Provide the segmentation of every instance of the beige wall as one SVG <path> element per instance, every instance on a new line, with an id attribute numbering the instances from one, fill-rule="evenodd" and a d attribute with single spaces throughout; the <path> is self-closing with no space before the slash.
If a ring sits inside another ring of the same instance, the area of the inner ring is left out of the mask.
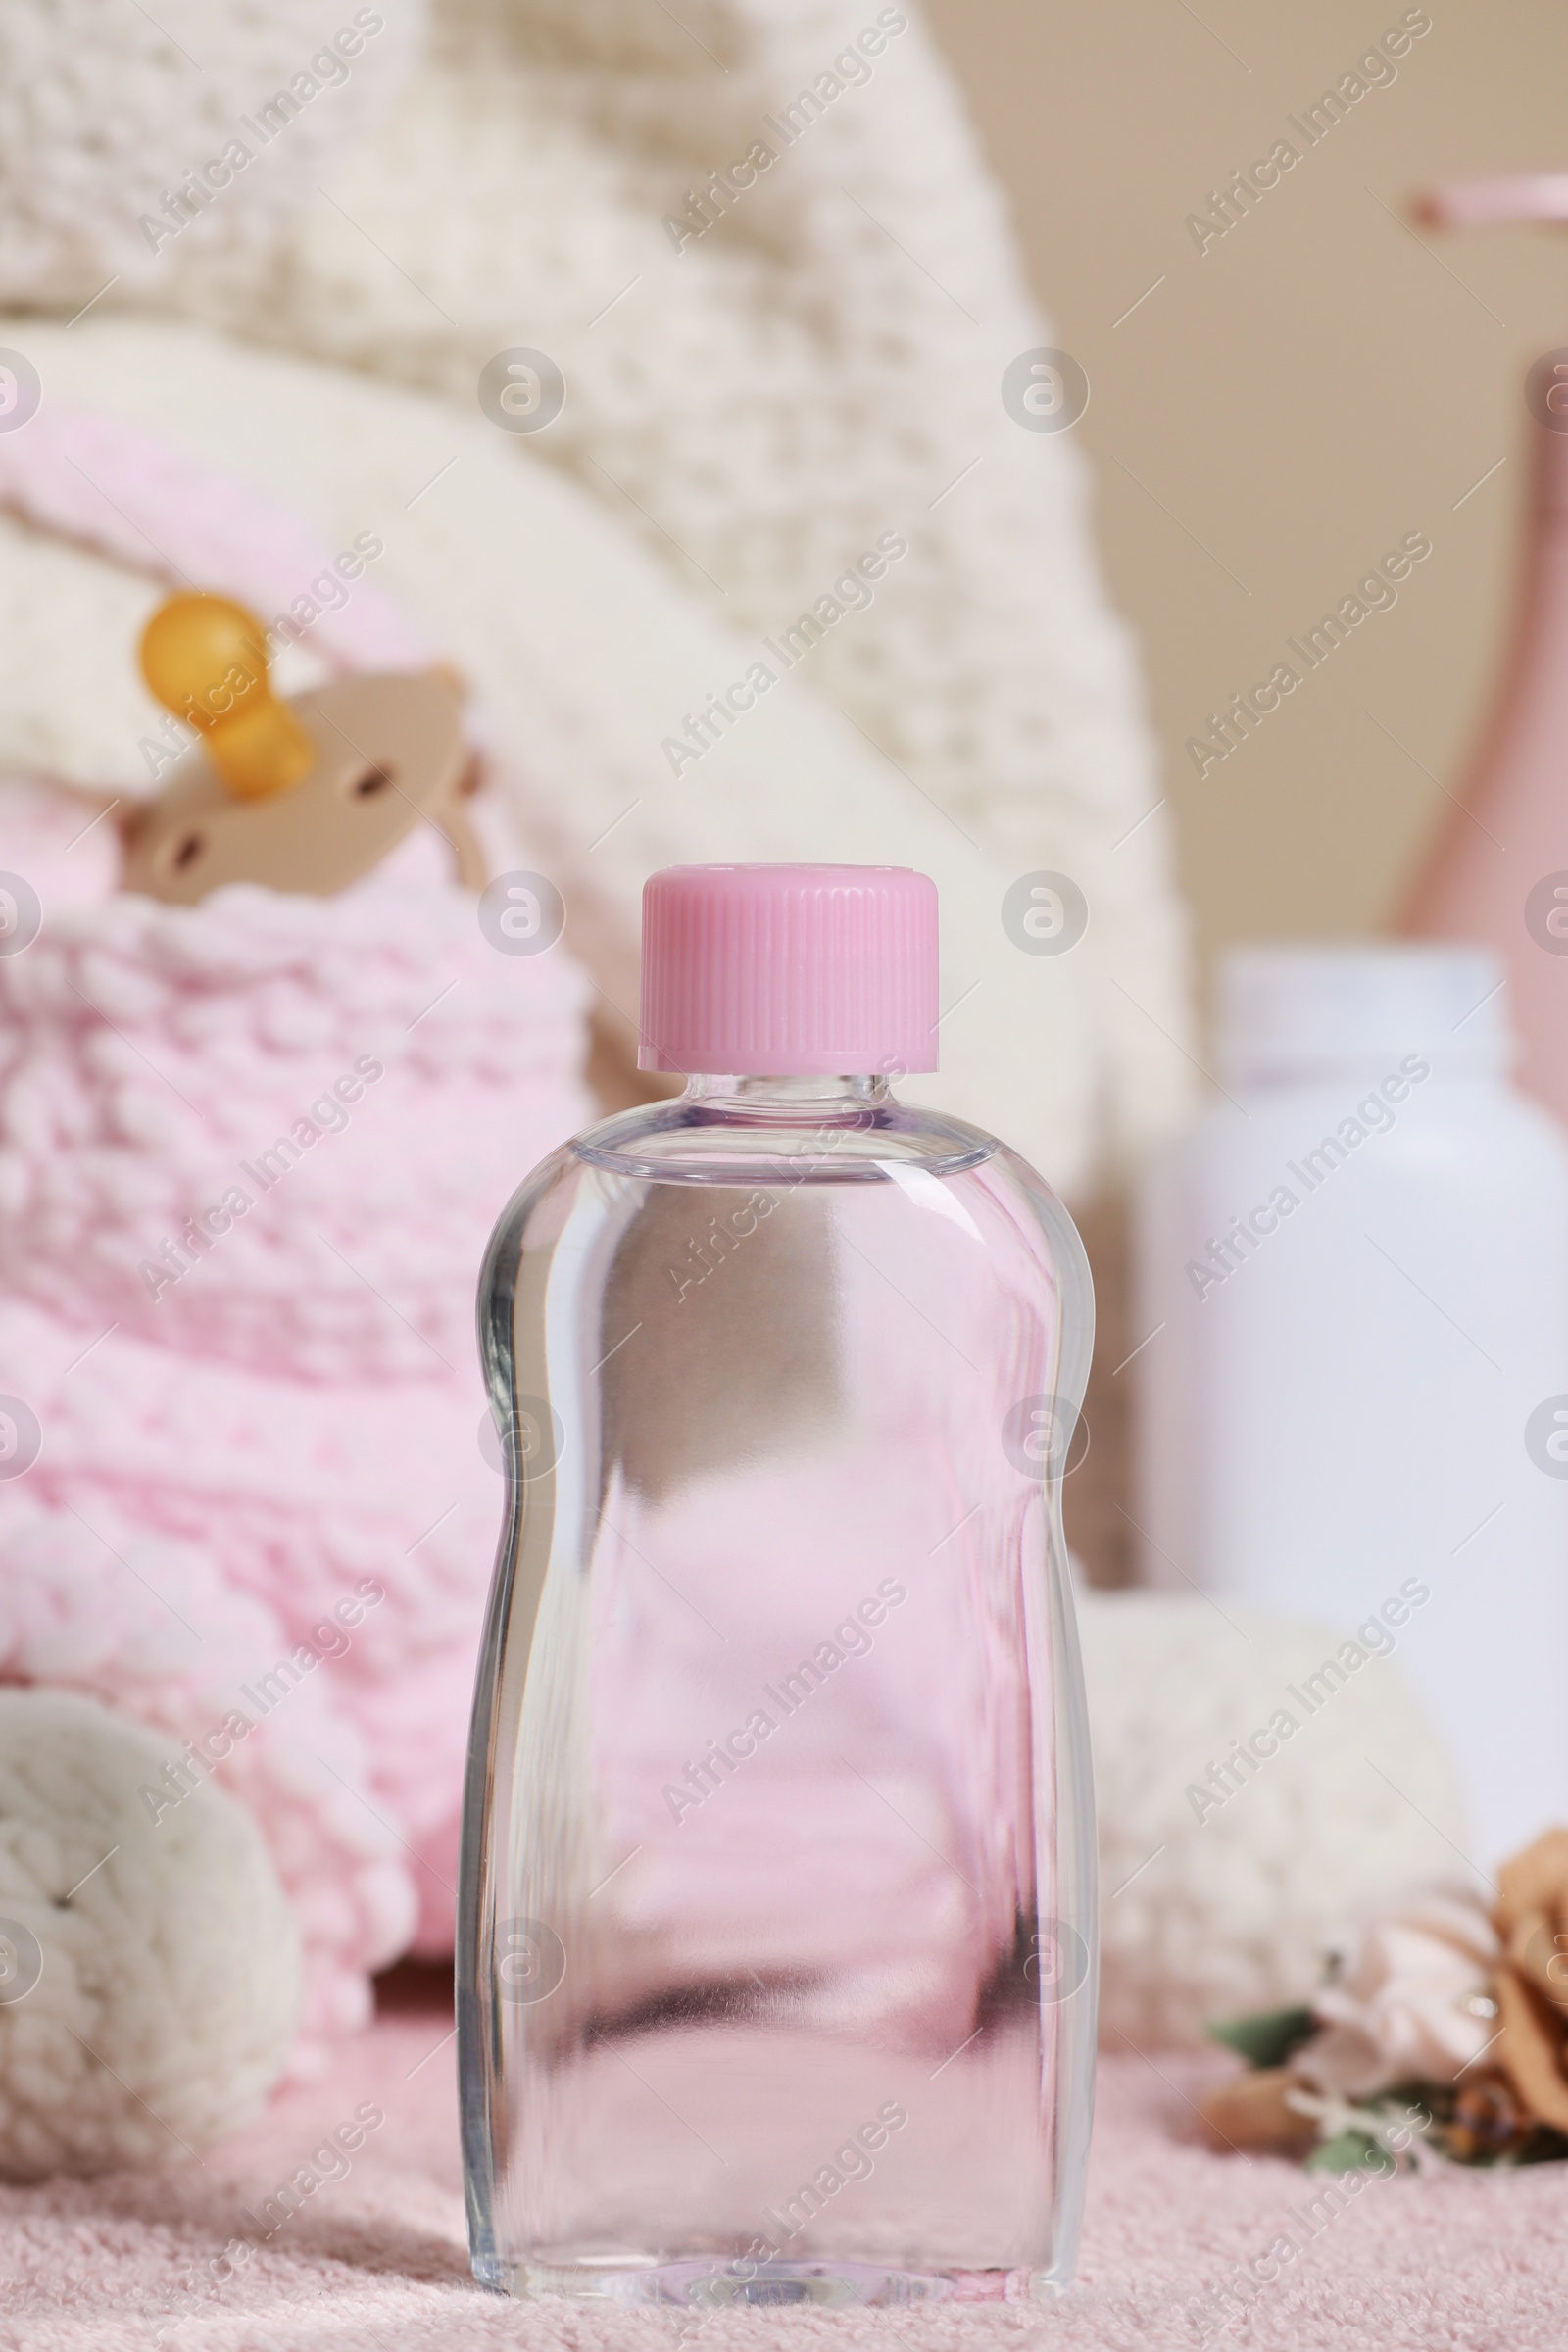
<path id="1" fill-rule="evenodd" d="M 1356 932 L 1387 922 L 1419 845 L 1447 804 L 1504 627 L 1522 482 L 1523 374 L 1539 351 L 1568 340 L 1568 233 L 1523 228 L 1418 238 L 1396 217 L 1412 191 L 1436 176 L 1568 167 L 1568 13 L 1542 0 L 1430 0 L 1431 31 L 1228 233 L 1200 255 L 1185 220 L 1234 168 L 1267 155 L 1288 124 L 1405 13 L 1402 0 L 1314 0 L 1310 9 L 1177 0 L 931 0 L 931 21 L 970 94 L 981 134 L 1011 196 L 1037 286 L 1059 341 L 1088 368 L 1093 399 L 1078 433 L 1096 470 L 1100 536 L 1116 602 L 1141 633 L 1200 940 Z M 1233 691 L 1262 679 L 1299 634 L 1409 531 L 1434 543 L 1390 611 L 1375 613 L 1241 749 L 1199 780 L 1183 743 Z"/>

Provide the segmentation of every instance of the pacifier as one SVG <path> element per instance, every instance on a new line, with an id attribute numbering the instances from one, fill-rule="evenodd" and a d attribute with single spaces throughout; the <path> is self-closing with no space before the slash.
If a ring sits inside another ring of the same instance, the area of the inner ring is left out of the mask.
<path id="1" fill-rule="evenodd" d="M 140 645 L 141 671 L 154 698 L 201 738 L 177 762 L 163 792 L 126 820 L 123 887 L 171 904 L 193 905 L 220 887 L 242 881 L 304 895 L 332 896 L 369 872 L 421 821 L 435 825 L 452 847 L 458 880 L 480 890 L 488 879 L 484 857 L 461 804 L 477 779 L 461 725 L 462 690 L 454 675 L 441 671 L 350 675 L 286 701 L 272 692 L 264 624 L 242 606 L 219 595 L 191 591 L 169 598 L 149 620 Z"/>

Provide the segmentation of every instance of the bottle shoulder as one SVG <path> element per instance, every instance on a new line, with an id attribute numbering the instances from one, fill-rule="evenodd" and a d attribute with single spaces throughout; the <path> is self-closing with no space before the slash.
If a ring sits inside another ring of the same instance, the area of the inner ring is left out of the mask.
<path id="1" fill-rule="evenodd" d="M 571 1229 L 580 1248 L 603 1221 L 622 1224 L 639 1197 L 685 1187 L 769 1197 L 773 1202 L 835 1194 L 859 1196 L 868 1211 L 876 1190 L 913 1242 L 926 1220 L 905 1221 L 911 1207 L 933 1211 L 979 1239 L 1011 1231 L 1078 1295 L 1091 1289 L 1083 1246 L 1068 1209 L 1035 1168 L 1001 1140 L 947 1114 L 902 1105 L 887 1098 L 872 1107 L 808 1121 L 693 1114 L 689 1099 L 617 1113 L 563 1144 L 533 1170 L 512 1197 L 492 1233 L 484 1282 L 510 1279 L 521 1255 L 553 1249 Z"/>
<path id="2" fill-rule="evenodd" d="M 617 1113 L 583 1132 L 563 1149 L 562 1160 L 588 1164 L 618 1176 L 664 1184 L 720 1185 L 896 1183 L 896 1170 L 918 1170 L 936 1179 L 961 1175 L 1006 1153 L 995 1137 L 948 1115 L 888 1100 L 876 1102 L 834 1103 L 819 1110 L 723 1106 L 681 1099 Z"/>
<path id="3" fill-rule="evenodd" d="M 956 1119 L 891 1101 L 809 1119 L 692 1114 L 691 1098 L 613 1116 L 561 1147 L 518 1188 L 493 1232 L 480 1286 L 480 1347 L 494 1378 L 506 1378 L 515 1300 L 526 1290 L 569 1319 L 618 1284 L 635 1290 L 668 1239 L 683 1264 L 697 1243 L 723 1255 L 739 1250 L 756 1292 L 755 1310 L 782 1330 L 801 1317 L 813 1264 L 824 1269 L 819 1303 L 863 1281 L 921 1304 L 910 1310 L 939 1332 L 958 1298 L 1016 1339 L 1017 1321 L 1057 1330 L 1056 1391 L 1064 1400 L 1082 1397 L 1094 1335 L 1093 1284 L 1083 1244 L 1064 1205 L 1030 1164 L 996 1138 Z"/>

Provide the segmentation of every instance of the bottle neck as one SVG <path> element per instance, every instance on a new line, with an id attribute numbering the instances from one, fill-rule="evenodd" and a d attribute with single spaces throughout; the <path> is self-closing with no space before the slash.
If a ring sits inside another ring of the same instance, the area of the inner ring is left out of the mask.
<path id="1" fill-rule="evenodd" d="M 812 1124 L 836 1118 L 853 1120 L 892 1103 L 889 1078 L 881 1074 L 814 1075 L 756 1076 L 702 1074 L 689 1077 L 682 1099 L 684 1103 L 712 1115 L 811 1120 Z"/>

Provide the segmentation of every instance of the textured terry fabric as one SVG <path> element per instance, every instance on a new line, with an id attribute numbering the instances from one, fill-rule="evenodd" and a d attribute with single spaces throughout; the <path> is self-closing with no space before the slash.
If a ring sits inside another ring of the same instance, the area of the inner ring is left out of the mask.
<path id="1" fill-rule="evenodd" d="M 1190 2352 L 1202 2341 L 1290 2352 L 1559 2352 L 1568 2323 L 1563 2171 L 1551 2166 L 1493 2177 L 1459 2172 L 1371 2183 L 1336 2211 L 1315 2178 L 1281 2160 L 1215 2153 L 1202 2143 L 1191 2097 L 1224 2060 L 1131 2052 L 1102 2061 L 1079 2287 L 1054 2306 L 949 2306 L 897 2312 L 639 2315 L 515 2304 L 471 2284 L 465 2241 L 450 2012 L 426 1995 L 342 2049 L 330 2077 L 277 2100 L 261 2122 L 193 2165 L 0 2192 L 1 2342 L 8 2352 L 143 2352 L 159 2338 L 183 2352 L 471 2352 L 525 2346 L 533 2352 L 1004 2352 L 1050 2346 L 1064 2352 Z M 367 2105 L 386 2117 L 347 2161 L 311 2159 Z M 271 2234 L 262 2208 L 280 2184 L 308 2170 L 318 2183 Z M 1244 2309 L 1214 2296 L 1258 2257 L 1280 2274 Z M 215 2285 L 209 2265 L 238 2236 L 257 2247 L 231 2284 Z M 1272 2267 L 1266 2250 L 1292 2233 L 1300 2251 Z"/>

